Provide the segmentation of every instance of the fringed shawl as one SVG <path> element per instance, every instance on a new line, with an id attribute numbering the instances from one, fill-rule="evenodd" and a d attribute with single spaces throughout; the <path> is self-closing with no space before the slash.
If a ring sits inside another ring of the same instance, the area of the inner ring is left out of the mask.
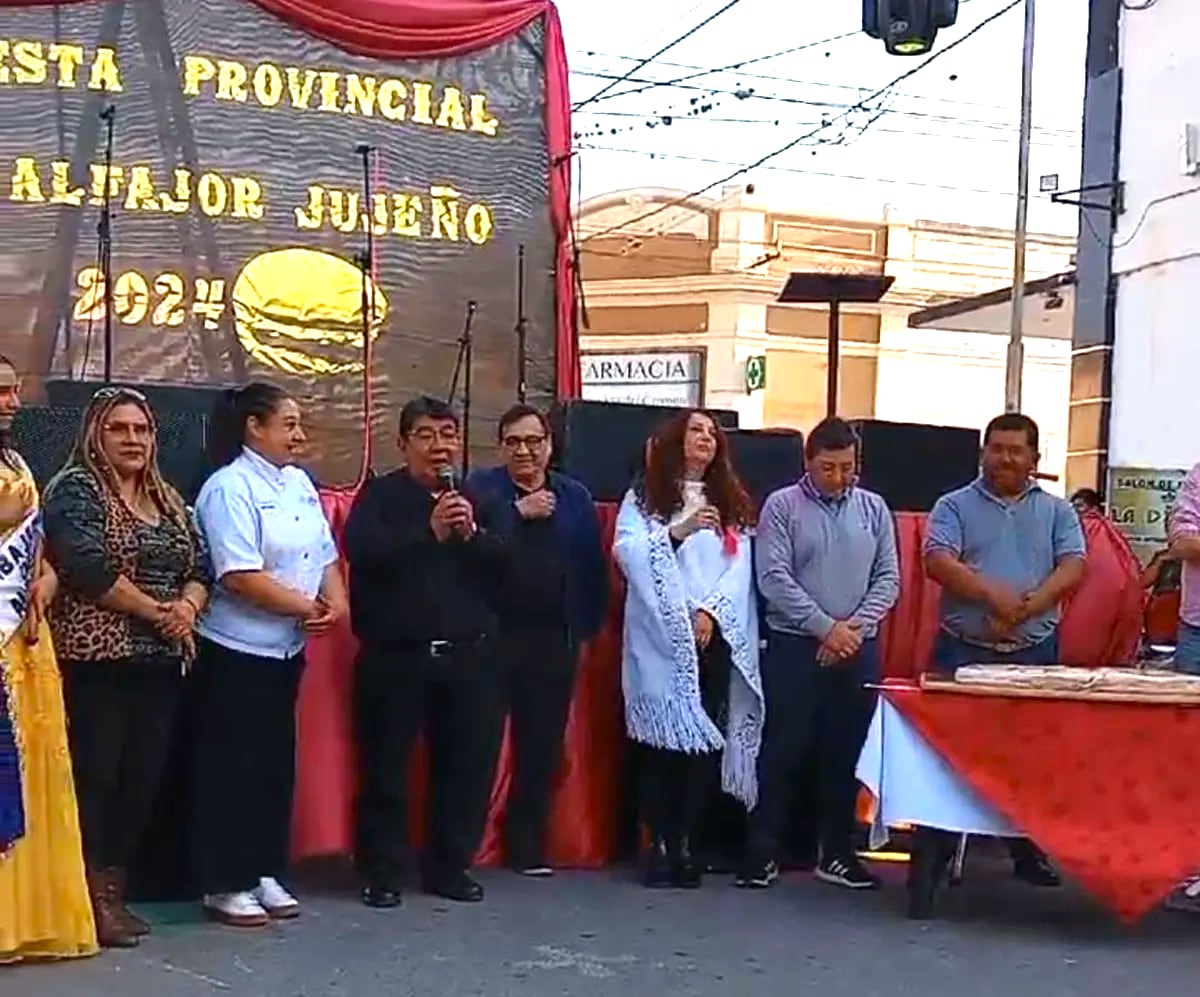
<path id="1" fill-rule="evenodd" d="M 627 581 L 624 627 L 622 677 L 627 731 L 631 739 L 651 746 L 693 753 L 722 751 L 722 788 L 751 808 L 757 803 L 756 763 L 765 715 L 760 673 L 757 610 L 753 581 L 751 539 L 746 532 L 737 533 L 736 552 L 713 530 L 702 530 L 673 549 L 666 522 L 646 514 L 631 491 L 625 496 L 617 520 L 613 553 Z M 701 703 L 698 654 L 692 624 L 693 613 L 700 608 L 711 614 L 730 650 L 732 664 L 726 730 L 718 730 Z"/>

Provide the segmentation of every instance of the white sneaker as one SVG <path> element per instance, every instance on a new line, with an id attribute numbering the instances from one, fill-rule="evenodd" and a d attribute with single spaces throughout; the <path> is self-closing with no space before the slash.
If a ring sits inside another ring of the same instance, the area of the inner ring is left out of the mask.
<path id="1" fill-rule="evenodd" d="M 271 877 L 261 877 L 259 886 L 254 892 L 254 897 L 261 906 L 273 919 L 290 919 L 298 916 L 300 912 L 300 905 L 297 899 L 293 896 L 275 879 Z"/>
<path id="2" fill-rule="evenodd" d="M 269 923 L 271 917 L 252 892 L 238 892 L 226 894 L 212 894 L 204 896 L 202 903 L 206 913 L 215 920 L 226 925 L 236 927 L 261 927 Z"/>

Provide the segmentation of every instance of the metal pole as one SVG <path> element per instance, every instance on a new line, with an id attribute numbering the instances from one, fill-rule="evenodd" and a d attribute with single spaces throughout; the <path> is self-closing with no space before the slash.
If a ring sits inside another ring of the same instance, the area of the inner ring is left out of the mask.
<path id="1" fill-rule="evenodd" d="M 1023 48 L 1021 109 L 1017 187 L 1017 207 L 1014 234 L 1014 261 L 1009 344 L 1007 352 L 1005 406 L 1007 412 L 1020 411 L 1023 365 L 1023 312 L 1026 280 L 1025 272 L 1029 191 L 1029 168 L 1032 122 L 1032 95 L 1035 28 L 1035 0 L 1025 0 L 1025 14 Z"/>
<path id="2" fill-rule="evenodd" d="M 828 418 L 837 415 L 838 401 L 840 350 L 840 310 L 839 301 L 835 298 L 830 300 L 827 340 L 827 381 L 826 414 Z"/>

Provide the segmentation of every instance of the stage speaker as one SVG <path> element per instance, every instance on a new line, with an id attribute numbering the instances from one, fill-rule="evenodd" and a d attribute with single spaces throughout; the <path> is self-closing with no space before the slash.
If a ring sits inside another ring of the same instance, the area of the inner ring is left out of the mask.
<path id="1" fill-rule="evenodd" d="M 167 413 L 186 413 L 209 418 L 225 388 L 209 385 L 125 384 L 117 380 L 116 384 L 129 387 L 144 395 L 160 420 Z M 105 386 L 103 382 L 85 381 L 55 380 L 46 382 L 45 389 L 49 406 L 85 409 L 95 391 Z"/>
<path id="2" fill-rule="evenodd" d="M 979 430 L 859 419 L 854 425 L 861 438 L 861 485 L 882 495 L 893 511 L 928 512 L 940 496 L 968 483 L 976 477 L 979 465 L 980 435 Z"/>
<path id="3" fill-rule="evenodd" d="M 81 425 L 83 408 L 30 406 L 19 411 L 13 425 L 13 441 L 42 489 L 66 461 Z M 158 429 L 157 447 L 159 468 L 164 478 L 178 490 L 187 502 L 193 501 L 200 485 L 197 470 L 203 463 L 206 448 L 207 416 L 194 412 L 170 410 L 155 406 Z"/>
<path id="4" fill-rule="evenodd" d="M 40 490 L 44 489 L 49 480 L 63 465 L 69 454 L 81 423 L 82 410 L 74 407 L 59 407 L 27 406 L 19 410 L 14 420 L 12 432 L 13 445 L 28 465 Z"/>
<path id="5" fill-rule="evenodd" d="M 620 502 L 643 463 L 645 442 L 663 423 L 683 410 L 678 408 L 582 400 L 574 400 L 555 406 L 550 415 L 556 443 L 555 468 L 582 482 L 597 502 Z M 726 431 L 738 428 L 738 414 L 732 411 L 719 410 L 712 413 Z"/>
<path id="6" fill-rule="evenodd" d="M 771 492 L 796 482 L 803 474 L 804 460 L 804 436 L 799 431 L 784 429 L 743 430 L 728 431 L 731 462 L 759 510 Z"/>

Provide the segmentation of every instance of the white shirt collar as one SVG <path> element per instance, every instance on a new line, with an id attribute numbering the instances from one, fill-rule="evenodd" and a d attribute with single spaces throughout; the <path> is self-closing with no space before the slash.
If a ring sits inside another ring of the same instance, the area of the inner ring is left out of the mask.
<path id="1" fill-rule="evenodd" d="M 286 482 L 283 468 L 277 466 L 249 447 L 243 446 L 242 457 L 252 469 L 277 488 L 282 488 Z"/>

